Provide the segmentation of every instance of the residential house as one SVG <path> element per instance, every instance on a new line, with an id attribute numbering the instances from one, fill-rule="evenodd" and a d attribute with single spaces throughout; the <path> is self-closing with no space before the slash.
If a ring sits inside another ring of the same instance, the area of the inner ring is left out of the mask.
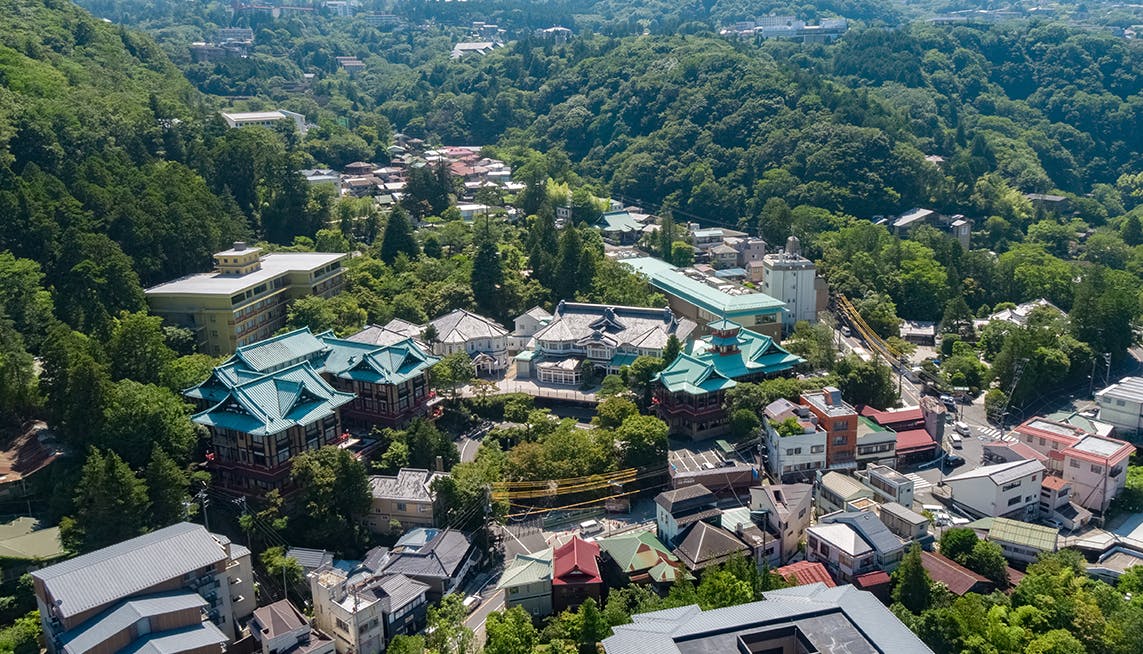
<path id="1" fill-rule="evenodd" d="M 750 488 L 750 511 L 765 513 L 765 524 L 768 530 L 780 543 L 780 561 L 787 561 L 797 552 L 812 518 L 812 502 L 813 487 L 809 484 L 775 484 Z"/>
<path id="2" fill-rule="evenodd" d="M 301 568 L 303 576 L 308 578 L 309 574 L 325 566 L 333 564 L 334 558 L 333 553 L 323 549 L 316 549 L 291 547 L 286 550 L 285 556 L 295 560 Z"/>
<path id="3" fill-rule="evenodd" d="M 661 260 L 650 257 L 640 257 L 619 260 L 625 265 L 646 276 L 651 286 L 665 295 L 672 311 L 701 325 L 708 325 L 714 321 L 725 320 L 733 321 L 745 328 L 774 339 L 781 339 L 783 314 L 786 310 L 785 303 L 776 298 L 749 288 L 705 275 L 694 269 L 679 269 Z"/>
<path id="4" fill-rule="evenodd" d="M 387 642 L 397 635 L 412 635 L 424 628 L 427 622 L 428 584 L 410 578 L 402 574 L 387 574 L 381 571 L 388 554 L 382 547 L 369 551 L 362 562 L 341 561 L 323 567 L 309 575 L 315 625 L 333 638 L 337 654 L 378 654 L 386 649 Z"/>
<path id="5" fill-rule="evenodd" d="M 928 531 L 930 520 L 922 515 L 896 502 L 885 502 L 879 506 L 877 512 L 882 523 L 896 536 L 907 541 L 915 541 L 920 542 L 924 545 L 931 543 L 932 539 Z"/>
<path id="6" fill-rule="evenodd" d="M 392 533 L 418 527 L 433 527 L 435 523 L 435 494 L 432 490 L 432 483 L 447 474 L 422 469 L 402 468 L 394 476 L 374 475 L 369 478 L 372 501 L 370 512 L 367 519 L 370 529 L 375 533 Z"/>
<path id="7" fill-rule="evenodd" d="M 1096 392 L 1094 397 L 1099 408 L 1099 419 L 1113 425 L 1118 432 L 1128 436 L 1138 434 L 1143 430 L 1143 377 L 1128 376 Z"/>
<path id="8" fill-rule="evenodd" d="M 922 551 L 921 556 L 922 565 L 932 581 L 943 585 L 953 594 L 959 597 L 971 592 L 983 595 L 991 593 L 995 588 L 994 582 L 970 570 L 950 559 L 936 552 Z"/>
<path id="9" fill-rule="evenodd" d="M 801 561 L 774 569 L 773 573 L 777 574 L 794 586 L 800 586 L 819 583 L 831 588 L 836 586 L 826 567 L 819 562 Z"/>
<path id="10" fill-rule="evenodd" d="M 815 485 L 814 499 L 817 512 L 819 516 L 829 513 L 849 510 L 851 503 L 863 498 L 872 499 L 875 492 L 855 479 L 839 472 L 831 471 L 823 474 L 819 473 L 819 477 Z"/>
<path id="11" fill-rule="evenodd" d="M 897 568 L 904 554 L 907 541 L 900 538 L 891 531 L 874 511 L 847 511 L 820 516 L 819 524 L 831 524 L 835 523 L 846 524 L 856 531 L 861 538 L 873 548 L 878 569 L 889 573 Z"/>
<path id="12" fill-rule="evenodd" d="M 931 650 L 871 594 L 849 586 L 832 588 L 819 583 L 766 592 L 766 600 L 738 606 L 704 611 L 696 605 L 633 615 L 631 624 L 616 626 L 602 644 L 605 654 L 671 654 L 679 652 L 740 652 L 744 654 L 765 654 L 839 651 L 839 641 L 851 652 L 886 652 L 916 654 L 933 654 Z"/>
<path id="13" fill-rule="evenodd" d="M 710 335 L 691 342 L 678 357 L 656 376 L 657 385 L 654 400 L 659 417 L 665 421 L 672 433 L 698 440 L 721 435 L 729 429 L 729 419 L 723 406 L 726 391 L 742 382 L 760 381 L 790 371 L 804 360 L 784 350 L 771 338 L 744 328 L 738 324 L 725 319 L 709 324 Z"/>
<path id="14" fill-rule="evenodd" d="M 1035 562 L 1043 554 L 1058 551 L 1059 530 L 1026 522 L 997 517 L 989 519 L 979 520 L 966 526 L 986 533 L 986 539 L 999 545 L 1006 558 L 1014 562 L 1027 563 Z"/>
<path id="15" fill-rule="evenodd" d="M 517 378 L 534 377 L 544 383 L 575 385 L 581 384 L 584 361 L 600 372 L 608 374 L 616 373 L 624 365 L 629 365 L 640 356 L 661 357 L 668 340 L 673 335 L 682 344 L 686 344 L 696 326 L 692 320 L 678 318 L 667 308 L 660 309 L 580 303 L 561 301 L 551 319 L 533 334 L 533 349 L 523 351 L 516 356 Z"/>
<path id="16" fill-rule="evenodd" d="M 236 241 L 232 248 L 214 254 L 215 270 L 209 273 L 194 274 L 148 288 L 145 294 L 151 313 L 161 317 L 169 324 L 194 331 L 198 351 L 215 356 L 230 354 L 237 348 L 269 337 L 286 325 L 286 305 L 296 299 L 309 296 L 328 298 L 340 293 L 344 286 L 344 262 L 349 255 L 342 253 L 302 253 L 286 252 L 262 254 L 261 249 Z"/>
<path id="17" fill-rule="evenodd" d="M 569 541 L 553 549 L 552 570 L 552 608 L 554 612 L 559 613 L 567 609 L 577 607 L 589 598 L 593 599 L 597 604 L 602 604 L 603 582 L 599 567 L 600 546 L 574 535 Z"/>
<path id="18" fill-rule="evenodd" d="M 601 567 L 605 583 L 610 587 L 620 587 L 632 584 L 648 584 L 658 591 L 664 592 L 677 580 L 680 563 L 679 559 L 650 531 L 639 531 L 620 534 L 601 539 L 597 541 L 601 551 Z"/>
<path id="19" fill-rule="evenodd" d="M 717 519 L 721 513 L 717 508 L 717 500 L 712 492 L 700 483 L 662 492 L 655 497 L 657 534 L 659 539 L 669 547 L 675 546 L 682 534 L 691 524 L 700 521 Z"/>
<path id="20" fill-rule="evenodd" d="M 309 619 L 288 601 L 283 599 L 255 610 L 249 626 L 250 635 L 260 646 L 261 654 L 334 654 L 335 648 L 332 638 L 311 627 Z"/>
<path id="21" fill-rule="evenodd" d="M 781 398 L 766 406 L 763 411 L 763 426 L 766 445 L 765 462 L 767 471 L 775 480 L 790 481 L 811 478 L 817 471 L 826 468 L 828 434 L 820 425 L 820 421 L 808 408 Z"/>
<path id="22" fill-rule="evenodd" d="M 500 577 L 496 587 L 504 591 L 505 608 L 510 609 L 518 605 L 535 618 L 542 618 L 552 614 L 553 608 L 553 552 L 551 547 L 538 552 L 525 554 L 517 554 L 508 564 Z"/>
<path id="23" fill-rule="evenodd" d="M 864 416 L 859 416 L 857 425 L 856 448 L 856 457 L 857 469 L 862 470 L 873 464 L 892 467 L 897 466 L 897 434 L 892 430 L 881 427 Z"/>
<path id="24" fill-rule="evenodd" d="M 782 561 L 782 545 L 781 540 L 770 535 L 767 531 L 764 516 L 744 506 L 724 509 L 718 523 L 719 527 L 732 534 L 749 548 L 749 555 L 758 566 L 778 567 Z"/>
<path id="25" fill-rule="evenodd" d="M 1049 475 L 1044 477 L 1041 483 L 1039 513 L 1045 521 L 1058 523 L 1059 527 L 1071 531 L 1082 527 L 1090 521 L 1092 514 L 1089 510 L 1073 502 L 1073 491 L 1071 483 L 1061 477 Z"/>
<path id="26" fill-rule="evenodd" d="M 849 525 L 841 523 L 825 523 L 812 526 L 807 529 L 806 560 L 823 564 L 835 579 L 844 583 L 850 582 L 857 576 L 877 569 L 875 550 Z"/>
<path id="27" fill-rule="evenodd" d="M 706 251 L 710 258 L 710 264 L 717 270 L 723 270 L 738 267 L 738 259 L 739 253 L 737 249 L 724 243 L 719 243 L 709 247 Z"/>
<path id="28" fill-rule="evenodd" d="M 856 478 L 863 484 L 872 490 L 874 499 L 879 502 L 894 502 L 911 509 L 913 505 L 914 493 L 914 484 L 913 480 L 890 467 L 878 465 L 870 465 L 864 470 L 860 470 L 855 473 Z"/>
<path id="29" fill-rule="evenodd" d="M 817 424 L 821 426 L 827 434 L 826 451 L 826 467 L 830 469 L 853 469 L 857 467 L 856 457 L 858 422 L 858 413 L 852 406 L 842 400 L 841 391 L 834 387 L 825 387 L 819 392 L 810 392 L 801 394 L 800 403 L 808 408 L 817 418 Z"/>
<path id="30" fill-rule="evenodd" d="M 764 293 L 785 303 L 786 311 L 781 315 L 785 332 L 790 332 L 798 321 L 817 322 L 819 307 L 825 309 L 821 289 L 825 282 L 817 278 L 815 264 L 801 255 L 800 243 L 796 236 L 789 236 L 785 249 L 776 253 L 766 254 L 762 259 L 762 271 L 761 288 Z"/>
<path id="31" fill-rule="evenodd" d="M 467 534 L 454 529 L 416 528 L 403 535 L 392 548 L 382 569 L 384 573 L 391 575 L 401 574 L 428 585 L 428 596 L 432 599 L 437 599 L 459 588 L 468 574 L 482 560 L 482 552 Z"/>
<path id="32" fill-rule="evenodd" d="M 1037 460 L 988 465 L 946 477 L 943 483 L 951 492 L 953 502 L 960 508 L 975 516 L 984 517 L 1001 517 L 1017 519 L 1035 519 L 1038 514 L 1041 482 L 1045 473 L 1044 466 Z"/>
<path id="33" fill-rule="evenodd" d="M 287 486 L 290 460 L 302 452 L 348 439 L 342 428 L 342 420 L 370 426 L 377 424 L 397 425 L 429 410 L 428 371 L 437 359 L 427 354 L 411 338 L 386 347 L 335 338 L 328 332 L 314 336 L 305 328 L 239 348 L 232 357 L 215 369 L 207 380 L 183 393 L 202 409 L 191 418 L 209 429 L 213 454 L 211 465 L 218 472 L 222 483 L 243 493 L 260 494 Z"/>
<path id="34" fill-rule="evenodd" d="M 1075 502 L 1090 510 L 1102 513 L 1109 507 L 1111 502 L 1125 487 L 1128 462 L 1136 447 L 1122 440 L 1089 434 L 1074 426 L 1033 417 L 1017 427 L 1011 434 L 1025 444 L 1047 456 L 1049 470 L 1072 484 Z"/>
<path id="35" fill-rule="evenodd" d="M 238 636 L 239 623 L 251 615 L 256 603 L 249 550 L 196 524 L 183 522 L 31 572 L 32 584 L 43 632 L 43 643 L 51 654 L 82 654 L 125 650 L 200 654 L 221 653 L 225 644 Z"/>
<path id="36" fill-rule="evenodd" d="M 1127 547 L 1118 545 L 1101 554 L 1097 562 L 1087 564 L 1087 571 L 1090 576 L 1102 580 L 1111 585 L 1117 584 L 1121 576 L 1132 568 L 1143 564 L 1143 552 Z"/>
<path id="37" fill-rule="evenodd" d="M 696 573 L 708 567 L 720 564 L 736 556 L 741 555 L 753 558 L 754 553 L 752 547 L 727 530 L 706 522 L 696 522 L 684 532 L 683 537 L 673 552 L 689 572 Z"/>

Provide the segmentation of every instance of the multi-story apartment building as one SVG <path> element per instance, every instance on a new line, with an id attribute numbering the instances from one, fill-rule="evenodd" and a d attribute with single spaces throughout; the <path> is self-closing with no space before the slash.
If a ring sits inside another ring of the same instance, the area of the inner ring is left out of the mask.
<path id="1" fill-rule="evenodd" d="M 873 489 L 867 487 L 848 475 L 834 471 L 830 471 L 820 475 L 815 484 L 814 496 L 816 511 L 819 516 L 828 513 L 851 510 L 853 503 L 863 499 L 873 500 Z"/>
<path id="2" fill-rule="evenodd" d="M 255 599 L 249 550 L 193 523 L 181 523 L 32 572 L 33 586 L 46 646 L 51 654 L 79 654 L 124 651 L 142 651 L 199 654 L 221 654 L 224 645 L 239 634 L 239 623 L 254 612 Z"/>
<path id="3" fill-rule="evenodd" d="M 762 259 L 762 275 L 761 286 L 763 292 L 785 303 L 787 310 L 782 315 L 783 326 L 787 332 L 799 321 L 816 322 L 819 303 L 819 289 L 825 285 L 817 282 L 815 263 L 801 256 L 799 240 L 795 237 L 790 235 L 784 251 L 765 255 Z"/>
<path id="4" fill-rule="evenodd" d="M 195 274 L 148 288 L 145 293 L 151 312 L 171 324 L 190 329 L 196 334 L 199 351 L 216 356 L 232 353 L 238 347 L 256 342 L 272 335 L 285 325 L 287 304 L 294 299 L 307 296 L 331 297 L 342 290 L 344 283 L 342 264 L 347 255 L 342 253 L 274 253 L 262 255 L 260 249 L 237 241 L 231 249 L 214 254 L 216 270 L 210 273 Z"/>
<path id="5" fill-rule="evenodd" d="M 752 331 L 728 320 L 720 320 L 708 325 L 709 335 L 691 342 L 679 356 L 658 374 L 654 400 L 659 417 L 667 423 L 671 432 L 697 440 L 715 437 L 728 431 L 728 417 L 723 406 L 726 391 L 742 382 L 754 382 L 785 373 L 802 363 L 803 359 L 786 351 L 772 338 Z"/>
<path id="6" fill-rule="evenodd" d="M 661 356 L 669 338 L 674 335 L 682 345 L 686 343 L 697 326 L 692 320 L 679 318 L 669 309 L 601 305 L 560 301 L 552 318 L 532 334 L 532 349 L 522 351 L 515 358 L 518 378 L 534 377 L 545 383 L 577 385 L 582 381 L 582 367 L 585 361 L 602 373 L 615 373 L 624 365 L 629 365 L 639 356 Z"/>
<path id="7" fill-rule="evenodd" d="M 858 426 L 858 413 L 853 407 L 843 401 L 840 390 L 834 387 L 825 387 L 819 392 L 803 393 L 800 397 L 801 404 L 809 408 L 810 412 L 817 418 L 817 423 L 827 433 L 826 450 L 826 467 L 832 469 L 853 469 L 857 467 L 856 457 Z"/>
<path id="8" fill-rule="evenodd" d="M 766 469 L 773 478 L 782 481 L 789 481 L 812 478 L 817 471 L 826 468 L 828 434 L 821 427 L 817 419 L 807 407 L 795 404 L 783 398 L 770 403 L 763 411 L 763 427 L 765 431 L 766 453 Z M 792 427 L 796 422 L 797 428 Z"/>
<path id="9" fill-rule="evenodd" d="M 946 477 L 943 483 L 951 490 L 953 501 L 961 508 L 976 516 L 983 517 L 1001 517 L 1019 520 L 1032 520 L 1038 516 L 1041 483 L 1046 472 L 1044 467 L 1039 461 L 1030 460 L 984 466 Z"/>
<path id="10" fill-rule="evenodd" d="M 1056 422 L 1036 417 L 1025 422 L 1014 429 L 1013 436 L 1023 443 L 1048 457 L 1048 469 L 1052 474 L 1060 476 L 1071 484 L 1073 500 L 1082 507 L 1102 513 L 1125 487 L 1128 461 L 1135 450 L 1134 446 L 1122 440 L 1090 434 L 1070 424 Z"/>
<path id="11" fill-rule="evenodd" d="M 812 518 L 812 502 L 813 488 L 810 484 L 773 484 L 750 488 L 751 499 L 749 507 L 752 512 L 760 511 L 766 513 L 765 524 L 768 531 L 781 542 L 780 557 L 782 562 L 788 561 L 797 551 Z"/>
<path id="12" fill-rule="evenodd" d="M 1127 436 L 1140 433 L 1143 429 L 1143 377 L 1125 377 L 1118 382 L 1100 390 L 1095 393 L 1096 404 L 1099 408 L 1099 419 L 1114 425 L 1117 432 Z"/>
<path id="13" fill-rule="evenodd" d="M 435 526 L 435 494 L 432 490 L 432 483 L 437 479 L 448 475 L 423 469 L 401 468 L 395 476 L 376 475 L 369 478 L 372 501 L 368 522 L 371 530 L 376 533 L 401 533 L 410 528 Z"/>
<path id="14" fill-rule="evenodd" d="M 343 439 L 342 420 L 367 425 L 396 425 L 427 411 L 430 401 L 428 372 L 437 359 L 425 353 L 411 338 L 384 347 L 335 338 L 329 333 L 315 336 L 306 328 L 241 347 L 203 383 L 185 392 L 202 410 L 191 418 L 210 430 L 215 465 L 223 483 L 241 492 L 259 494 L 284 487 L 293 456 Z"/>

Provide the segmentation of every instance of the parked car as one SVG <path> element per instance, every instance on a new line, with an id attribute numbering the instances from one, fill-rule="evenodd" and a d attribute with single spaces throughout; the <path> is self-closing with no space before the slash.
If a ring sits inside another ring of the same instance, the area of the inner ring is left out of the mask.
<path id="1" fill-rule="evenodd" d="M 947 467 L 954 468 L 964 465 L 966 461 L 962 456 L 954 454 L 948 454 L 945 459 L 945 463 Z"/>
<path id="2" fill-rule="evenodd" d="M 954 429 L 956 433 L 962 436 L 970 436 L 971 432 L 968 424 L 962 421 L 956 421 L 954 424 Z"/>

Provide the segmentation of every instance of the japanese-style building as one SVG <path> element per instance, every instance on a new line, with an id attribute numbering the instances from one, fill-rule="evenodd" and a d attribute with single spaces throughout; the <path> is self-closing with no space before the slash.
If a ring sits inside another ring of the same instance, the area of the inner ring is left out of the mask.
<path id="1" fill-rule="evenodd" d="M 184 392 L 200 409 L 191 420 L 208 428 L 211 438 L 212 464 L 224 485 L 241 492 L 256 494 L 285 487 L 292 458 L 302 452 L 345 440 L 344 424 L 395 426 L 428 412 L 433 395 L 429 389 L 429 368 L 438 361 L 410 338 L 383 346 L 334 338 L 331 332 L 315 335 L 305 328 L 238 348 L 232 357 L 214 369 L 208 379 Z"/>
<path id="2" fill-rule="evenodd" d="M 709 438 L 723 434 L 728 430 L 728 417 L 723 407 L 725 392 L 740 382 L 754 382 L 786 372 L 803 362 L 801 358 L 786 351 L 770 337 L 751 331 L 729 320 L 719 320 L 708 325 L 709 335 L 695 341 L 657 376 L 658 385 L 654 399 L 659 417 L 667 423 L 672 434 L 684 435 L 696 440 Z"/>

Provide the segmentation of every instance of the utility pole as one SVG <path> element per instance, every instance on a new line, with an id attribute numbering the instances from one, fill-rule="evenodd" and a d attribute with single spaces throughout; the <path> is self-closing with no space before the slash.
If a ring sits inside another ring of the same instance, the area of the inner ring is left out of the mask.
<path id="1" fill-rule="evenodd" d="M 207 509 L 210 504 L 210 499 L 207 495 L 206 488 L 204 488 L 195 495 L 195 499 L 199 501 L 201 505 L 203 514 L 204 526 L 209 532 L 209 522 Z"/>

